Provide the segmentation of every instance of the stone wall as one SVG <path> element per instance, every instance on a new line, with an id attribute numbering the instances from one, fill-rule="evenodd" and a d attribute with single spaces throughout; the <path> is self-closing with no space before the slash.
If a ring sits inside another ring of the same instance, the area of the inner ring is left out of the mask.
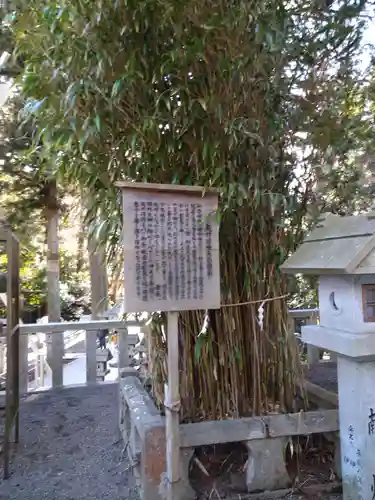
<path id="1" fill-rule="evenodd" d="M 285 453 L 289 436 L 319 433 L 337 433 L 339 428 L 337 409 L 284 415 L 275 415 L 220 421 L 209 421 L 180 425 L 180 443 L 181 449 L 180 476 L 181 500 L 192 500 L 197 497 L 189 482 L 189 465 L 196 447 L 221 443 L 230 443 L 243 442 L 248 451 L 248 458 L 244 472 L 244 481 L 249 492 L 277 490 L 289 487 L 291 482 L 285 463 Z M 128 453 L 132 461 L 140 490 L 142 500 L 161 500 L 166 498 L 166 457 L 165 420 L 138 378 L 124 373 L 125 377 L 120 380 L 120 430 Z"/>

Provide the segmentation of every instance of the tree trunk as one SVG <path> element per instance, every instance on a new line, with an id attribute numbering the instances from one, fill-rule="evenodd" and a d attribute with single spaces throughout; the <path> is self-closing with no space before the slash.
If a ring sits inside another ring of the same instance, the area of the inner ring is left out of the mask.
<path id="1" fill-rule="evenodd" d="M 104 256 L 104 252 L 99 252 L 96 248 L 95 241 L 89 239 L 88 243 L 89 259 L 91 286 L 91 319 L 102 319 L 102 314 L 108 307 L 108 286 L 107 271 Z M 94 332 L 86 332 L 86 371 L 87 381 L 95 380 L 96 376 L 95 364 L 96 354 L 96 337 Z"/>
<path id="2" fill-rule="evenodd" d="M 85 248 L 86 231 L 84 223 L 84 218 L 85 217 L 81 216 L 79 222 L 78 240 L 77 259 L 77 273 L 81 272 L 83 268 L 85 259 Z"/>
<path id="3" fill-rule="evenodd" d="M 80 231 L 78 235 L 78 242 L 77 259 L 77 263 L 76 270 L 78 274 L 82 271 L 84 264 L 84 242 L 85 238 L 83 232 Z"/>
<path id="4" fill-rule="evenodd" d="M 0 273 L 0 293 L 5 294 L 7 291 L 7 273 Z"/>
<path id="5" fill-rule="evenodd" d="M 48 322 L 60 322 L 61 314 L 60 294 L 59 285 L 59 242 L 58 238 L 59 214 L 57 196 L 57 186 L 55 181 L 50 181 L 47 186 L 46 221 L 47 245 L 47 300 Z M 52 370 L 52 387 L 63 386 L 63 366 L 64 344 L 63 334 L 53 334 L 47 337 L 47 360 Z"/>
<path id="6" fill-rule="evenodd" d="M 123 271 L 120 267 L 119 269 L 115 269 L 110 278 L 110 289 L 109 294 L 111 301 L 115 304 L 116 304 L 118 299 L 118 295 L 121 291 L 121 290 L 123 283 Z"/>
<path id="7" fill-rule="evenodd" d="M 89 253 L 90 274 L 91 282 L 91 301 L 92 319 L 99 319 L 103 312 L 108 309 L 108 282 L 107 271 L 105 261 L 104 252 L 97 249 L 95 243 L 92 239 L 89 239 L 88 245 Z"/>

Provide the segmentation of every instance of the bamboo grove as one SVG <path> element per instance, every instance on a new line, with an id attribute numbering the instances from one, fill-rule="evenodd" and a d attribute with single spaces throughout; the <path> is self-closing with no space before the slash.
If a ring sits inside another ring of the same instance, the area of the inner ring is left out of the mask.
<path id="1" fill-rule="evenodd" d="M 87 215 L 102 242 L 107 242 L 110 259 L 116 257 L 121 230 L 121 214 L 114 182 L 121 179 L 218 187 L 220 194 L 220 236 L 223 309 L 209 312 L 209 329 L 202 330 L 204 312 L 182 313 L 179 327 L 182 410 L 182 420 L 218 419 L 292 409 L 296 385 L 300 380 L 300 368 L 294 337 L 287 325 L 287 301 L 278 298 L 289 290 L 277 268 L 302 237 L 306 212 L 317 196 L 314 191 L 317 170 L 328 161 L 344 166 L 350 152 L 345 142 L 354 119 L 363 111 L 346 104 L 356 93 L 355 69 L 352 63 L 358 50 L 364 25 L 360 18 L 366 7 L 365 2 L 338 1 L 334 9 L 327 1 L 284 1 L 160 0 L 87 0 L 54 2 L 31 0 L 12 20 L 18 55 L 25 63 L 19 82 L 34 129 L 34 149 L 56 169 L 56 175 L 77 182 L 90 191 L 95 202 Z M 150 370 L 154 395 L 161 404 L 166 371 L 164 317 L 155 314 L 150 342 Z M 264 324 L 259 324 L 258 309 L 262 300 L 273 298 L 264 304 Z"/>

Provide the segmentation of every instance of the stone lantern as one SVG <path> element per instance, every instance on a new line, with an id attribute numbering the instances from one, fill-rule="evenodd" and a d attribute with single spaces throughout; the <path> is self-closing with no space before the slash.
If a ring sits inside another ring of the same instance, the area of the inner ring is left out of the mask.
<path id="1" fill-rule="evenodd" d="M 97 380 L 101 380 L 104 381 L 105 377 L 108 373 L 109 371 L 107 367 L 108 360 L 109 356 L 109 352 L 108 349 L 97 349 L 96 354 L 96 374 Z"/>
<path id="2" fill-rule="evenodd" d="M 320 324 L 304 326 L 302 330 L 302 338 L 304 342 L 337 354 L 338 370 L 341 464 L 344 496 L 344 500 L 375 500 L 375 214 L 342 217 L 330 214 L 316 227 L 297 250 L 282 266 L 283 272 L 291 274 L 307 274 L 319 276 L 319 298 Z"/>

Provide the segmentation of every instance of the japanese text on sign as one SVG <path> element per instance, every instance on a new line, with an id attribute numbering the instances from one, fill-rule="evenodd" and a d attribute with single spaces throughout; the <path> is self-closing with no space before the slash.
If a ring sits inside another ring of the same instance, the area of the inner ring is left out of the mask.
<path id="1" fill-rule="evenodd" d="M 373 435 L 375 432 L 375 414 L 373 408 L 370 408 L 368 419 L 368 433 L 369 435 Z"/>
<path id="2" fill-rule="evenodd" d="M 188 196 L 180 193 L 144 192 L 130 189 L 124 191 L 125 294 L 127 311 L 174 310 L 215 308 L 220 306 L 220 296 L 218 230 L 215 215 L 217 204 L 216 195 L 204 198 L 200 195 Z"/>

